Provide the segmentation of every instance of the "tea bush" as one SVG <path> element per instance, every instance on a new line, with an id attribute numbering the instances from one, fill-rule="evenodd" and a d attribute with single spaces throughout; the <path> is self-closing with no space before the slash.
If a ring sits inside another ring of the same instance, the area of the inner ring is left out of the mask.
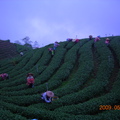
<path id="1" fill-rule="evenodd" d="M 53 57 L 47 48 L 53 47 L 53 43 L 42 48 L 34 49 L 35 50 L 30 49 L 22 48 L 22 46 L 16 45 L 18 52 L 24 51 L 25 54 L 22 56 L 17 56 L 10 59 L 0 60 L 0 73 L 7 73 L 10 75 L 10 79 L 4 80 L 0 79 L 0 118 L 3 120 L 29 120 L 33 119 L 44 120 L 101 120 L 119 120 L 120 118 L 119 110 L 106 110 L 100 110 L 100 105 L 109 105 L 113 106 L 117 105 L 119 109 L 120 94 L 120 48 L 119 50 L 120 42 L 120 36 L 116 36 L 112 37 L 109 37 L 111 41 L 108 47 L 105 43 L 106 36 L 94 44 L 94 40 L 82 39 L 77 43 L 65 41 L 66 42 L 59 42 L 60 46 L 56 48 L 54 56 Z M 40 94 L 48 90 L 52 90 L 59 99 L 49 103 L 45 103 L 40 99 Z M 30 72 L 34 74 L 35 80 L 34 88 L 28 88 L 26 84 L 26 75 Z"/>

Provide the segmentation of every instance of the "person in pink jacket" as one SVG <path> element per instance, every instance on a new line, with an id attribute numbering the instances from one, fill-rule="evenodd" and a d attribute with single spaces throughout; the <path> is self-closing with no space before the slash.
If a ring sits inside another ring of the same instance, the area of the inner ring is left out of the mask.
<path id="1" fill-rule="evenodd" d="M 9 79 L 9 75 L 7 73 L 4 73 L 0 74 L 0 76 L 2 79 L 3 80 Z"/>
<path id="2" fill-rule="evenodd" d="M 98 37 L 97 36 L 94 40 L 94 42 L 96 42 L 100 41 L 100 38 Z"/>
<path id="3" fill-rule="evenodd" d="M 108 38 L 106 38 L 105 43 L 107 45 L 109 45 L 110 41 L 110 39 Z"/>
<path id="4" fill-rule="evenodd" d="M 27 87 L 33 88 L 34 86 L 34 82 L 35 80 L 32 73 L 28 73 L 27 76 L 27 83 L 25 83 L 29 86 Z"/>

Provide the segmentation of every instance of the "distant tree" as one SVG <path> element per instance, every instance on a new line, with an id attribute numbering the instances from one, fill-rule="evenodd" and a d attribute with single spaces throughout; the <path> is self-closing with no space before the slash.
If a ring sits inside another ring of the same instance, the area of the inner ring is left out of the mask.
<path id="1" fill-rule="evenodd" d="M 33 45 L 34 50 L 35 48 L 39 48 L 39 45 L 37 41 L 35 41 Z"/>
<path id="2" fill-rule="evenodd" d="M 26 37 L 22 39 L 24 43 L 28 43 L 28 42 L 30 38 L 27 36 Z"/>
<path id="3" fill-rule="evenodd" d="M 25 43 L 24 46 L 31 48 L 32 48 L 32 44 L 31 46 L 32 41 L 29 40 L 31 39 L 27 36 L 21 40 Z"/>
<path id="4" fill-rule="evenodd" d="M 29 40 L 31 39 L 27 36 L 21 40 L 26 44 L 31 44 L 33 42 Z"/>
<path id="5" fill-rule="evenodd" d="M 18 40 L 16 40 L 15 43 L 21 45 L 21 42 Z"/>
<path id="6" fill-rule="evenodd" d="M 23 45 L 27 47 L 29 48 L 32 48 L 32 45 L 27 43 Z"/>
<path id="7" fill-rule="evenodd" d="M 9 40 L 5 40 L 10 43 L 10 40 L 8 39 Z"/>

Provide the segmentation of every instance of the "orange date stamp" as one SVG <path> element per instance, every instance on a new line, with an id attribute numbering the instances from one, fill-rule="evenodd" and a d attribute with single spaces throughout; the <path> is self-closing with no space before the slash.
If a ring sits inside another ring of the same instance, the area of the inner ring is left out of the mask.
<path id="1" fill-rule="evenodd" d="M 109 105 L 100 105 L 99 108 L 99 110 L 120 110 L 120 105 L 113 105 L 115 106 Z"/>

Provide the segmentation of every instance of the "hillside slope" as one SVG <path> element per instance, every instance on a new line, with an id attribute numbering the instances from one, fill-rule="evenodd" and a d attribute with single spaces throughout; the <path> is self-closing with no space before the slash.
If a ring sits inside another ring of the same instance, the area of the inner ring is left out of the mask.
<path id="1" fill-rule="evenodd" d="M 6 80 L 0 80 L 0 117 L 3 120 L 29 120 L 33 119 L 44 120 L 120 120 L 120 72 L 120 48 L 119 50 L 120 42 L 120 36 L 116 36 L 114 37 L 109 37 L 111 41 L 109 46 L 106 46 L 105 41 L 106 38 L 100 38 L 102 39 L 94 44 L 94 40 L 83 39 L 76 43 L 70 41 L 60 42 L 59 45 L 55 51 L 55 55 L 53 57 L 47 48 L 54 46 L 52 44 L 38 49 L 31 50 L 21 57 L 22 56 L 18 56 L 12 61 L 18 61 L 12 64 L 11 60 L 4 61 L 0 60 L 0 73 L 7 73 L 10 75 L 10 79 Z M 40 100 L 40 94 L 46 91 L 48 86 L 49 91 L 50 90 L 54 92 L 59 98 L 58 100 L 54 101 L 50 104 L 44 103 Z M 26 74 L 30 72 L 33 73 L 35 78 L 35 88 L 28 88 L 26 84 Z"/>
<path id="2" fill-rule="evenodd" d="M 2 60 L 8 58 L 9 59 L 10 58 L 17 57 L 15 56 L 20 55 L 20 52 L 24 52 L 25 53 L 30 51 L 31 50 L 33 49 L 24 45 L 20 45 L 15 43 L 10 43 L 10 41 L 9 40 L 3 41 L 5 40 L 0 40 L 0 60 Z"/>
<path id="3" fill-rule="evenodd" d="M 0 40 L 0 59 L 8 58 L 13 57 L 17 55 L 16 46 L 12 43 L 11 43 L 8 41 L 6 41 Z"/>

